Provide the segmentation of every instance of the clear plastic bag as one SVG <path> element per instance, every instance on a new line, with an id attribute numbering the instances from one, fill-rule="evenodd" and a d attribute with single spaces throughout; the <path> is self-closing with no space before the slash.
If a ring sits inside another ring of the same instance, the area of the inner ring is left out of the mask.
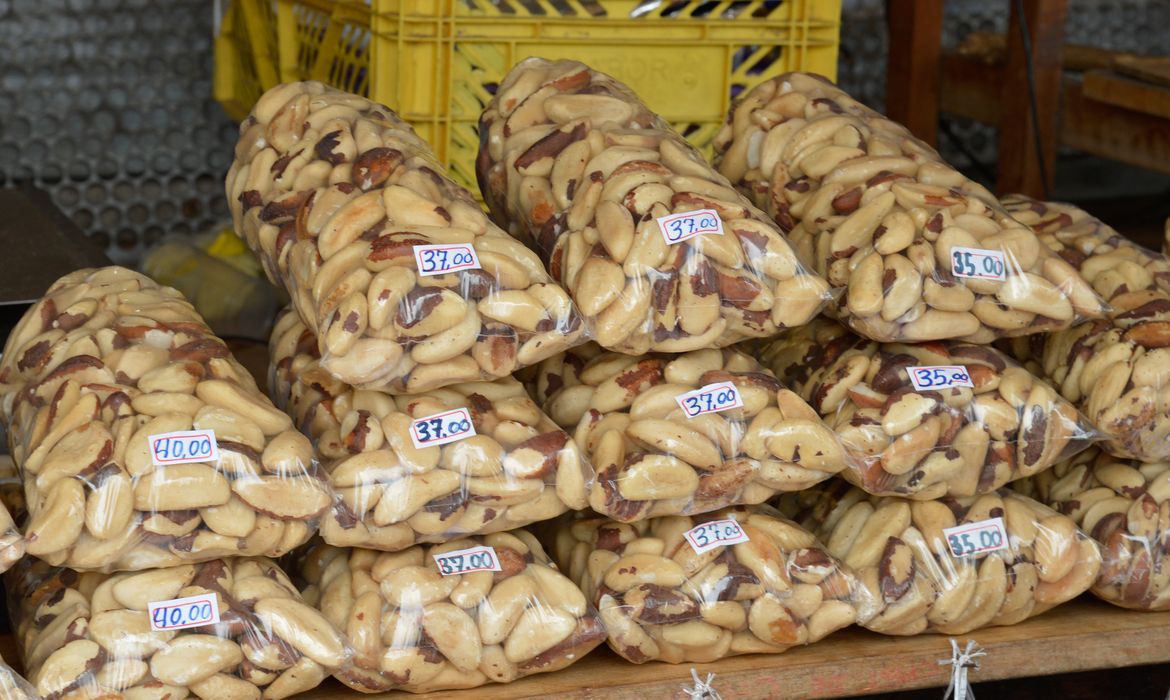
<path id="1" fill-rule="evenodd" d="M 271 344 L 270 386 L 277 400 L 315 442 L 325 470 L 330 473 L 335 494 L 332 508 L 324 516 L 320 532 L 328 544 L 394 551 L 423 542 L 443 542 L 460 536 L 508 530 L 559 515 L 567 510 L 588 507 L 587 493 L 592 474 L 572 439 L 541 411 L 514 378 L 456 384 L 417 395 L 392 396 L 378 391 L 356 390 L 333 379 L 316 361 L 316 343 L 295 313 L 287 312 L 278 320 Z M 462 432 L 464 438 L 447 439 Z"/>
<path id="2" fill-rule="evenodd" d="M 767 506 L 739 506 L 695 517 L 669 516 L 625 524 L 597 517 L 566 518 L 554 523 L 555 531 L 550 533 L 555 559 L 598 608 L 607 630 L 610 648 L 635 664 L 655 660 L 671 663 L 703 663 L 738 654 L 782 652 L 794 646 L 813 643 L 876 612 L 875 602 L 867 589 L 811 535 Z"/>
<path id="3" fill-rule="evenodd" d="M 480 188 L 497 221 L 539 250 L 553 277 L 569 289 L 602 347 L 627 353 L 678 352 L 725 346 L 745 338 L 765 337 L 808 321 L 832 297 L 824 280 L 805 268 L 774 224 L 713 169 L 701 155 L 621 83 L 576 61 L 529 58 L 516 65 L 504 79 L 480 121 L 481 142 L 477 168 Z"/>
<path id="4" fill-rule="evenodd" d="M 0 700 L 40 700 L 40 697 L 30 683 L 18 674 L 0 659 Z"/>
<path id="5" fill-rule="evenodd" d="M 820 319 L 758 349 L 760 360 L 805 399 L 861 458 L 841 476 L 871 493 L 925 500 L 947 496 L 960 497 L 992 492 L 1008 482 L 1040 472 L 1088 447 L 1098 436 L 1088 421 L 1053 389 L 992 347 L 951 341 L 916 344 L 879 343 L 862 338 L 832 320 Z"/>
<path id="6" fill-rule="evenodd" d="M 1078 269 L 1082 275 L 1113 307 L 1108 320 L 1084 323 L 1058 333 L 1013 339 L 1004 346 L 1038 375 L 1046 377 L 1095 424 L 1106 440 L 1105 447 L 1112 454 L 1149 461 L 1170 460 L 1170 259 L 1132 243 L 1099 220 L 1072 205 L 1034 201 L 1018 194 L 1004 199 L 1010 213 L 1035 229 L 1046 247 Z"/>
<path id="7" fill-rule="evenodd" d="M 1032 478 L 1013 483 L 1013 489 L 1037 499 L 1071 518 L 1100 544 L 1103 558 L 1101 572 L 1091 591 L 1097 596 L 1120 607 L 1145 610 L 1170 610 L 1170 560 L 1166 557 L 1170 546 L 1170 462 L 1145 463 L 1117 458 L 1093 448 Z"/>
<path id="8" fill-rule="evenodd" d="M 719 171 L 749 195 L 775 219 L 799 253 L 835 286 L 848 291 L 827 310 L 864 336 L 881 341 L 925 341 L 951 338 L 986 344 L 999 337 L 1025 335 L 1065 328 L 1082 319 L 1102 317 L 1105 306 L 1070 264 L 1044 250 L 1031 230 L 1012 220 L 988 191 L 945 163 L 936 152 L 902 127 L 854 100 L 827 80 L 810 74 L 789 73 L 761 83 L 736 104 L 715 141 Z"/>
<path id="9" fill-rule="evenodd" d="M 237 230 L 263 262 L 270 279 L 285 286 L 302 319 L 315 332 L 324 367 L 346 383 L 404 393 L 423 391 L 453 383 L 497 379 L 585 340 L 586 329 L 568 294 L 549 278 L 537 256 L 493 225 L 469 193 L 446 177 L 429 147 L 389 108 L 315 82 L 280 84 L 263 95 L 244 124 L 227 181 L 227 194 Z"/>
<path id="10" fill-rule="evenodd" d="M 29 677 L 42 698 L 182 698 L 193 696 L 207 700 L 263 699 L 278 700 L 314 688 L 352 655 L 343 638 L 319 612 L 305 602 L 288 578 L 271 560 L 255 557 L 217 560 L 133 573 L 80 573 L 29 560 L 9 573 L 6 580 L 15 616 L 17 640 Z"/>
<path id="11" fill-rule="evenodd" d="M 58 280 L 12 330 L 0 366 L 0 412 L 6 422 L 10 450 L 22 474 L 29 515 L 25 530 L 27 551 L 53 564 L 81 570 L 136 570 L 229 556 L 254 555 L 278 556 L 309 540 L 330 500 L 330 489 L 314 463 L 311 444 L 258 389 L 254 380 L 179 293 L 124 267 L 79 270 Z"/>
<path id="12" fill-rule="evenodd" d="M 344 630 L 355 652 L 351 663 L 333 675 L 352 689 L 369 693 L 398 689 L 416 693 L 510 682 L 520 677 L 564 669 L 606 639 L 599 617 L 578 588 L 552 565 L 534 537 L 522 529 L 390 553 L 316 545 L 299 562 L 305 599 L 316 605 L 336 628 Z M 495 571 L 482 567 L 495 564 Z"/>
<path id="13" fill-rule="evenodd" d="M 777 504 L 781 512 L 809 530 L 827 545 L 828 551 L 853 571 L 878 603 L 879 613 L 860 623 L 870 630 L 889 635 L 913 635 L 928 631 L 957 636 L 983 627 L 1015 624 L 1072 599 L 1089 589 L 1101 568 L 1101 555 L 1095 542 L 1077 528 L 1073 520 L 1029 498 L 1005 489 L 976 497 L 922 501 L 873 496 L 839 481 L 800 493 L 783 495 Z"/>
<path id="14" fill-rule="evenodd" d="M 565 357 L 551 358 L 538 374 L 545 393 L 542 404 L 547 413 L 566 427 L 575 425 L 574 438 L 596 471 L 596 481 L 590 492 L 590 508 L 622 522 L 675 514 L 695 514 L 743 503 L 761 503 L 778 492 L 804 489 L 845 469 L 850 458 L 837 437 L 805 402 L 749 356 L 731 349 L 695 351 L 678 355 L 627 356 L 616 353 L 600 353 L 589 345 L 569 351 Z"/>

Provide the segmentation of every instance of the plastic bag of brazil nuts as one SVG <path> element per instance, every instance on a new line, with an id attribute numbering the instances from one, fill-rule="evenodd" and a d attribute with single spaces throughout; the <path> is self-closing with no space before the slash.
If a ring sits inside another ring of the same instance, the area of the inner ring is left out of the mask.
<path id="1" fill-rule="evenodd" d="M 1100 544 L 1103 558 L 1101 570 L 1092 590 L 1095 595 L 1118 606 L 1146 610 L 1170 610 L 1170 462 L 1148 463 L 1119 459 L 1097 449 L 1091 449 L 1036 476 L 1013 484 L 1013 489 L 1037 499 L 1071 518 Z"/>
<path id="2" fill-rule="evenodd" d="M 1099 220 L 1071 205 L 1035 201 L 1015 194 L 1004 201 L 1013 216 L 1035 228 L 1044 244 L 1076 269 L 1113 308 L 1107 320 L 1088 322 L 1054 334 L 1011 339 L 1002 345 L 1037 374 L 1050 379 L 1064 397 L 1079 407 L 1105 436 L 1105 448 L 1115 455 L 1151 461 L 1170 460 L 1170 259 L 1132 243 Z"/>
<path id="3" fill-rule="evenodd" d="M 0 700 L 39 700 L 39 696 L 31 684 L 0 659 Z"/>
<path id="4" fill-rule="evenodd" d="M 731 349 L 695 351 L 679 355 L 628 356 L 615 353 L 598 353 L 588 345 L 570 351 L 564 358 L 549 358 L 538 374 L 537 392 L 547 413 L 566 428 L 575 426 L 574 438 L 596 470 L 596 481 L 590 492 L 590 508 L 624 523 L 664 515 L 701 513 L 740 503 L 760 503 L 778 492 L 804 489 L 845 469 L 850 459 L 838 438 L 803 400 L 748 356 Z"/>
<path id="5" fill-rule="evenodd" d="M 328 486 L 318 474 L 310 444 L 257 388 L 254 381 L 180 294 L 124 267 L 81 270 L 63 277 L 28 311 L 10 335 L 0 365 L 0 413 L 7 424 L 9 446 L 22 474 L 29 515 L 25 530 L 28 552 L 54 564 L 81 570 L 136 570 L 227 556 L 283 554 L 308 540 L 330 499 Z"/>
<path id="6" fill-rule="evenodd" d="M 582 313 L 592 321 L 597 342 L 609 349 L 635 354 L 651 351 L 678 352 L 724 346 L 748 337 L 766 337 L 811 319 L 831 296 L 825 281 L 805 268 L 776 226 L 731 187 L 697 152 L 621 83 L 580 63 L 530 58 L 518 64 L 504 79 L 480 121 L 481 143 L 477 168 L 480 188 L 497 221 L 539 250 L 552 276 L 570 290 Z"/>
<path id="7" fill-rule="evenodd" d="M 365 693 L 395 689 L 417 692 L 475 687 L 494 682 L 506 683 L 525 676 L 564 669 L 605 640 L 605 631 L 595 611 L 578 588 L 552 565 L 534 537 L 522 529 L 390 553 L 323 546 L 312 548 L 300 564 L 305 599 L 318 607 L 335 628 L 342 629 L 355 652 L 351 663 L 334 674 L 343 684 Z"/>
<path id="8" fill-rule="evenodd" d="M 1005 489 L 976 497 L 920 501 L 874 496 L 838 481 L 798 494 L 786 494 L 777 501 L 780 510 L 826 543 L 828 551 L 856 574 L 878 603 L 879 613 L 859 624 L 878 633 L 908 636 L 925 632 L 959 635 L 982 627 L 1015 624 L 1078 596 L 1093 584 L 1102 563 L 1097 544 L 1077 528 L 1073 520 L 1031 499 Z"/>
<path id="9" fill-rule="evenodd" d="M 942 161 L 933 149 L 913 137 L 905 128 L 867 108 L 821 77 L 791 72 L 760 84 L 735 105 L 715 142 L 719 171 L 763 206 L 787 234 L 798 252 L 835 286 L 848 289 L 828 310 L 861 334 L 879 341 L 918 341 L 956 339 L 987 344 L 998 337 L 1025 335 L 1068 327 L 1080 319 L 1102 317 L 1104 303 L 1067 262 L 1043 249 L 1030 229 L 1011 219 L 990 193 Z"/>
<path id="10" fill-rule="evenodd" d="M 816 642 L 832 632 L 869 617 L 877 610 L 869 591 L 810 534 L 766 506 L 739 506 L 693 517 L 669 516 L 625 524 L 598 517 L 565 518 L 556 522 L 552 535 L 554 558 L 599 609 L 612 650 L 633 663 L 657 660 L 673 663 L 707 662 L 737 654 L 782 652 L 791 647 Z"/>
<path id="11" fill-rule="evenodd" d="M 458 382 L 496 379 L 583 341 L 586 328 L 567 293 L 550 280 L 537 256 L 494 226 L 468 192 L 447 178 L 428 146 L 387 107 L 312 81 L 279 85 L 264 94 L 243 124 L 226 185 L 236 228 L 263 262 L 269 278 L 286 286 L 301 317 L 317 335 L 323 366 L 346 383 L 399 392 L 417 392 Z"/>
<path id="12" fill-rule="evenodd" d="M 278 700 L 312 689 L 351 656 L 342 636 L 319 612 L 305 602 L 288 578 L 271 560 L 255 557 L 215 560 L 141 572 L 109 574 L 86 573 L 29 562 L 14 569 L 6 579 L 15 616 L 17 639 L 29 676 L 40 697 L 48 699 L 147 698 L 222 700 Z"/>
<path id="13" fill-rule="evenodd" d="M 847 445 L 863 456 L 843 477 L 871 493 L 924 500 L 947 496 L 969 496 L 990 492 L 1015 479 L 1035 474 L 1086 448 L 1098 436 L 1086 419 L 1053 389 L 992 347 L 952 341 L 915 344 L 879 343 L 861 338 L 832 320 L 821 319 L 756 349 L 761 361 L 798 392 L 818 412 Z"/>
<path id="14" fill-rule="evenodd" d="M 540 410 L 513 378 L 457 384 L 415 395 L 392 396 L 378 391 L 353 389 L 332 377 L 317 363 L 314 339 L 295 313 L 285 313 L 277 322 L 270 347 L 272 356 L 270 386 L 276 399 L 293 416 L 298 426 L 313 439 L 335 492 L 333 505 L 322 518 L 321 534 L 329 544 L 397 551 L 420 542 L 440 542 L 464 535 L 508 530 L 587 506 L 587 487 L 593 476 L 573 440 Z"/>

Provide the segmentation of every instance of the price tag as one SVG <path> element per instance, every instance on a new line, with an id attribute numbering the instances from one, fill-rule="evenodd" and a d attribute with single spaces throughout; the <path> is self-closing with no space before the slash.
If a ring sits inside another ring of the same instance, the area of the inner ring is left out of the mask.
<path id="1" fill-rule="evenodd" d="M 971 556 L 1004 549 L 1008 546 L 1008 539 L 1002 517 L 998 517 L 990 519 L 943 529 L 943 533 L 953 556 L 959 558 Z"/>
<path id="2" fill-rule="evenodd" d="M 730 380 L 707 385 L 695 390 L 676 396 L 676 400 L 686 416 L 692 418 L 703 414 L 719 412 L 744 406 L 743 401 L 735 385 Z"/>
<path id="3" fill-rule="evenodd" d="M 921 366 L 908 368 L 910 380 L 916 390 L 931 390 L 954 387 L 963 387 L 974 388 L 968 370 L 963 366 Z"/>
<path id="4" fill-rule="evenodd" d="M 154 466 L 160 466 L 196 462 L 215 462 L 219 458 L 214 429 L 175 432 L 149 436 L 148 443 Z"/>
<path id="5" fill-rule="evenodd" d="M 413 251 L 419 276 L 430 276 L 471 269 L 480 269 L 481 265 L 476 252 L 471 244 L 464 243 L 460 244 L 428 245 L 414 246 Z"/>
<path id="6" fill-rule="evenodd" d="M 474 425 L 470 414 L 467 408 L 460 408 L 419 419 L 414 421 L 411 426 L 411 436 L 415 447 L 420 449 L 445 444 L 476 435 Z"/>
<path id="7" fill-rule="evenodd" d="M 445 576 L 462 574 L 479 571 L 503 571 L 497 556 L 492 546 L 478 546 L 471 548 L 433 555 L 441 574 Z"/>
<path id="8" fill-rule="evenodd" d="M 717 547 L 731 545 L 749 541 L 748 537 L 736 520 L 724 519 L 707 522 L 693 528 L 684 534 L 685 539 L 689 542 L 696 553 L 701 554 Z"/>
<path id="9" fill-rule="evenodd" d="M 951 251 L 952 265 L 952 274 L 956 277 L 961 277 L 996 280 L 1006 280 L 1006 272 L 1005 259 L 1003 251 L 960 247 L 953 247 Z"/>
<path id="10" fill-rule="evenodd" d="M 220 623 L 217 594 L 213 591 L 205 594 L 170 600 L 148 603 L 148 612 L 152 631 L 163 631 L 203 626 Z"/>
<path id="11" fill-rule="evenodd" d="M 711 209 L 703 209 L 694 211 L 663 216 L 656 219 L 662 235 L 668 244 L 674 244 L 703 234 L 723 235 L 722 221 L 717 212 Z"/>

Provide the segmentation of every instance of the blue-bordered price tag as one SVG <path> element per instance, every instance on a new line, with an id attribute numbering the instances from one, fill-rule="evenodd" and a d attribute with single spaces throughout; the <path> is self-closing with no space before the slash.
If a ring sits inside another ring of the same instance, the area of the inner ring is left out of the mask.
<path id="1" fill-rule="evenodd" d="M 716 547 L 732 545 L 749 541 L 748 537 L 738 522 L 731 519 L 724 519 L 706 522 L 687 531 L 684 536 L 697 554 L 702 554 Z"/>
<path id="2" fill-rule="evenodd" d="M 410 433 L 415 447 L 420 449 L 445 444 L 476 435 L 473 421 L 467 408 L 459 408 L 412 421 Z"/>
<path id="3" fill-rule="evenodd" d="M 960 525 L 942 530 L 952 555 L 957 558 L 967 557 L 991 552 L 1006 548 L 1010 545 L 1002 517 L 997 517 L 991 519 Z"/>
<path id="4" fill-rule="evenodd" d="M 220 620 L 217 595 L 214 591 L 205 594 L 164 601 L 147 603 L 151 631 L 164 631 L 218 624 Z"/>
<path id="5" fill-rule="evenodd" d="M 148 446 L 154 466 L 162 466 L 185 463 L 200 462 L 216 462 L 219 458 L 214 429 L 181 431 L 149 436 Z"/>
<path id="6" fill-rule="evenodd" d="M 413 251 L 419 276 L 430 276 L 472 269 L 480 269 L 481 265 L 474 247 L 466 242 L 458 244 L 432 245 L 422 245 L 414 246 Z"/>
<path id="7" fill-rule="evenodd" d="M 668 244 L 674 244 L 701 235 L 723 235 L 722 221 L 718 213 L 711 209 L 703 209 L 694 211 L 663 216 L 656 219 L 662 235 Z"/>
<path id="8" fill-rule="evenodd" d="M 953 247 L 951 251 L 952 273 L 955 277 L 962 277 L 1002 281 L 1006 279 L 1006 269 L 1004 252 L 997 250 L 957 247 Z"/>
<path id="9" fill-rule="evenodd" d="M 730 380 L 707 385 L 695 390 L 676 396 L 676 401 L 682 409 L 685 415 L 690 418 L 709 413 L 714 413 L 744 406 L 741 396 L 735 386 Z"/>
<path id="10" fill-rule="evenodd" d="M 456 575 L 480 571 L 503 571 L 496 552 L 489 546 L 478 546 L 471 548 L 433 555 L 440 572 L 443 576 Z"/>
<path id="11" fill-rule="evenodd" d="M 920 366 L 908 368 L 909 377 L 914 388 L 919 391 L 944 389 L 954 387 L 963 387 L 974 388 L 969 372 L 965 366 Z"/>

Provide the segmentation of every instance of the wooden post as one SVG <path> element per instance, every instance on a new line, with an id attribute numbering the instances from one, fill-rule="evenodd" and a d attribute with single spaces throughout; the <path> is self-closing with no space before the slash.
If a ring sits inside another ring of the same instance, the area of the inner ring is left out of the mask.
<path id="1" fill-rule="evenodd" d="M 1011 6 L 1003 86 L 999 141 L 999 155 L 997 189 L 1000 194 L 1016 192 L 1040 198 L 1051 192 L 1054 180 L 1055 158 L 1059 141 L 1059 121 L 1061 80 L 1067 0 L 1023 0 L 1025 22 L 1031 41 L 1031 58 L 1035 80 L 1036 109 L 1035 118 L 1039 125 L 1039 150 L 1043 159 L 1043 171 L 1037 155 L 1037 143 L 1027 77 L 1027 59 L 1022 38 L 1017 0 L 1007 0 Z"/>
<path id="2" fill-rule="evenodd" d="M 938 125 L 942 22 L 944 0 L 888 0 L 887 9 L 889 42 L 886 85 L 886 113 L 890 118 L 907 126 L 911 132 L 931 145 L 935 145 Z"/>

